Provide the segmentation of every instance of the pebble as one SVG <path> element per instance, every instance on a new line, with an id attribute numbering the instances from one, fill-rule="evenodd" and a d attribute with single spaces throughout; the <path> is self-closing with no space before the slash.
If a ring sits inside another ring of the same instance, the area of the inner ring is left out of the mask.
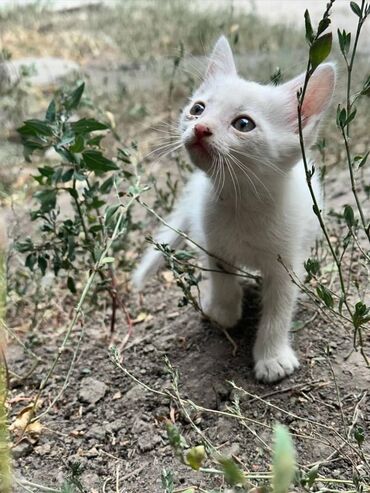
<path id="1" fill-rule="evenodd" d="M 12 449 L 12 455 L 14 459 L 18 459 L 27 455 L 32 451 L 32 447 L 30 443 L 26 441 L 21 441 L 17 446 Z"/>
<path id="2" fill-rule="evenodd" d="M 78 396 L 80 401 L 90 404 L 95 404 L 104 397 L 106 393 L 108 388 L 106 384 L 102 382 L 91 377 L 86 377 L 81 380 L 79 393 Z"/>

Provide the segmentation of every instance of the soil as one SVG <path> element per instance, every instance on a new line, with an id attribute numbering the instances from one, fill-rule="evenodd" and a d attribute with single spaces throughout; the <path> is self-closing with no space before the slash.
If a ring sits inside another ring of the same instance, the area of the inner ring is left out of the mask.
<path id="1" fill-rule="evenodd" d="M 302 299 L 295 318 L 294 344 L 300 357 L 301 367 L 292 377 L 274 385 L 262 385 L 253 378 L 251 350 L 259 311 L 259 288 L 252 284 L 245 285 L 245 306 L 243 319 L 230 333 L 237 347 L 235 356 L 233 346 L 221 331 L 203 319 L 191 308 L 178 308 L 179 291 L 167 277 L 151 281 L 142 298 L 135 294 L 129 295 L 129 310 L 134 317 L 134 329 L 122 353 L 122 364 L 138 379 L 154 390 L 171 389 L 171 378 L 164 361 L 165 356 L 179 372 L 181 397 L 189 399 L 209 411 L 190 410 L 192 418 L 207 437 L 224 454 L 231 455 L 250 472 L 269 471 L 270 453 L 266 448 L 272 445 L 271 425 L 278 421 L 288 425 L 294 437 L 299 465 L 305 466 L 328 459 L 320 468 L 320 475 L 336 478 L 351 478 L 352 466 L 358 459 L 346 444 L 338 461 L 335 451 L 344 445 L 335 432 L 345 433 L 343 422 L 369 429 L 370 404 L 366 397 L 370 382 L 370 374 L 361 356 L 352 352 L 352 337 L 343 327 L 326 321 L 317 314 L 312 304 Z M 110 358 L 106 316 L 103 309 L 98 314 L 85 316 L 81 347 L 64 393 L 41 420 L 42 430 L 32 437 L 28 435 L 13 449 L 16 476 L 49 487 L 60 485 L 70 472 L 72 464 L 80 463 L 82 472 L 80 479 L 86 492 L 161 492 L 161 470 L 174 470 L 175 484 L 178 488 L 194 485 L 205 488 L 222 486 L 219 478 L 202 477 L 179 463 L 169 445 L 165 429 L 166 419 L 176 423 L 189 444 L 196 445 L 202 441 L 176 402 L 148 391 L 117 368 Z M 58 302 L 54 300 L 50 305 L 38 307 L 45 315 L 32 348 L 42 360 L 28 378 L 10 378 L 11 419 L 30 402 L 46 373 L 61 341 L 62 331 L 52 323 L 47 311 L 55 311 Z M 73 353 L 81 333 L 81 326 L 72 338 L 42 397 L 41 411 L 48 406 L 65 381 Z M 31 363 L 19 346 L 10 346 L 8 356 L 9 369 L 19 375 L 27 375 Z M 241 413 L 249 419 L 245 422 L 215 413 L 229 409 L 237 394 L 240 398 Z M 120 346 L 128 330 L 124 319 L 119 319 L 111 344 Z M 60 310 L 60 323 L 73 311 L 71 300 L 66 299 Z M 231 381 L 249 393 L 234 391 Z M 25 491 L 19 485 L 14 491 Z"/>

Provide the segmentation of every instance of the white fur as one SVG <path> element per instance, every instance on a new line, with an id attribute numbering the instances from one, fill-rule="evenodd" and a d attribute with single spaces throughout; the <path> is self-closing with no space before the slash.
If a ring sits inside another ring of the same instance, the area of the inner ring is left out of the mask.
<path id="1" fill-rule="evenodd" d="M 177 206 L 167 222 L 176 229 L 187 230 L 192 238 L 214 255 L 225 260 L 224 264 L 208 256 L 204 259 L 210 269 L 231 271 L 230 264 L 260 271 L 263 276 L 263 309 L 254 347 L 255 372 L 257 379 L 272 382 L 291 373 L 300 365 L 289 343 L 289 330 L 297 294 L 297 290 L 277 258 L 281 257 L 286 267 L 300 276 L 304 261 L 317 234 L 317 220 L 312 211 L 312 202 L 307 185 L 301 156 L 298 136 L 296 91 L 304 84 L 304 74 L 281 86 L 264 86 L 241 79 L 237 74 L 230 47 L 226 39 L 222 36 L 216 45 L 203 83 L 184 110 L 180 122 L 182 140 L 192 161 L 199 169 L 193 173 Z M 202 300 L 202 307 L 206 315 L 224 327 L 232 327 L 241 317 L 242 290 L 236 276 L 223 273 L 210 273 L 208 290 Z M 308 86 L 303 110 L 304 136 L 307 147 L 312 145 L 316 138 L 320 118 L 329 104 L 335 84 L 335 70 L 332 64 L 324 64 L 316 70 Z M 149 249 L 133 276 L 133 283 L 141 289 L 147 276 L 155 272 L 163 263 L 160 253 Z M 203 123 L 211 129 L 212 135 L 206 138 L 206 151 L 193 146 L 195 123 Z M 248 115 L 257 125 L 251 132 L 238 132 L 230 123 L 240 115 Z M 175 248 L 181 243 L 181 239 L 172 229 L 164 228 L 155 240 Z M 205 111 L 198 117 L 190 115 L 189 110 L 196 101 L 205 103 Z M 320 188 L 315 174 L 313 182 L 316 195 L 320 200 Z"/>

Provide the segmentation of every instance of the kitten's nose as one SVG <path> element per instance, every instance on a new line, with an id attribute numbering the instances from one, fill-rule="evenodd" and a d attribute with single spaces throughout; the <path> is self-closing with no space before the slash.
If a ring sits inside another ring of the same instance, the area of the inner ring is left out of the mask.
<path id="1" fill-rule="evenodd" d="M 194 127 L 194 131 L 195 135 L 198 139 L 203 139 L 201 138 L 207 137 L 212 135 L 212 131 L 210 129 L 207 125 L 201 123 L 197 123 Z"/>

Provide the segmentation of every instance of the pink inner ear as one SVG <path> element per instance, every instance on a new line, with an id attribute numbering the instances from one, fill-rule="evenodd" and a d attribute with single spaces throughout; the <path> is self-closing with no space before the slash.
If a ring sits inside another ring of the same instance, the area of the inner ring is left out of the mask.
<path id="1" fill-rule="evenodd" d="M 306 126 L 312 117 L 321 115 L 327 108 L 331 100 L 335 84 L 335 70 L 333 65 L 329 64 L 325 64 L 319 67 L 318 67 L 310 79 L 307 87 L 303 103 L 302 111 L 303 121 L 303 126 Z M 298 127 L 297 114 L 297 93 L 299 89 L 303 87 L 305 76 L 305 72 L 296 78 L 286 83 L 285 86 L 290 92 L 290 98 L 293 104 L 294 112 L 292 116 L 292 120 Z"/>
<path id="2" fill-rule="evenodd" d="M 334 88 L 335 78 L 335 73 L 331 65 L 325 65 L 320 71 L 320 68 L 314 73 L 309 82 L 303 104 L 302 110 L 304 118 L 308 119 L 312 116 L 320 114 L 326 110 L 330 102 Z"/>

